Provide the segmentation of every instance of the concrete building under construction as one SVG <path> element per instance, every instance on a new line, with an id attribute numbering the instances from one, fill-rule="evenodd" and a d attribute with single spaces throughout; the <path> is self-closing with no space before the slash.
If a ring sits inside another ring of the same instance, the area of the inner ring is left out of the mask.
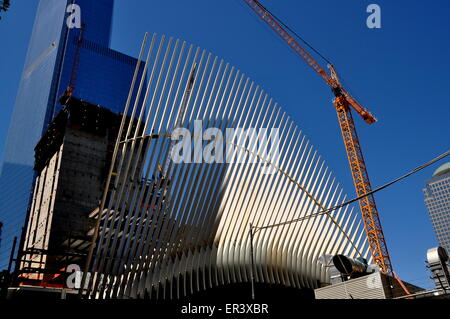
<path id="1" fill-rule="evenodd" d="M 71 264 L 84 265 L 85 250 L 89 242 L 88 231 L 92 226 L 92 220 L 87 216 L 98 204 L 104 191 L 106 177 L 120 122 L 121 116 L 106 109 L 72 97 L 63 109 L 55 118 L 35 148 L 35 166 L 36 178 L 22 254 L 20 255 L 19 280 L 22 284 L 63 287 L 66 267 Z"/>

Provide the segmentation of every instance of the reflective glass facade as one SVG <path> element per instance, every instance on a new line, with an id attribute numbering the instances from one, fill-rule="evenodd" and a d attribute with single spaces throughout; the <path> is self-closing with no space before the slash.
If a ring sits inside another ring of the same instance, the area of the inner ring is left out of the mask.
<path id="1" fill-rule="evenodd" d="M 133 58 L 109 48 L 114 0 L 41 0 L 38 7 L 22 75 L 5 146 L 4 156 L 0 173 L 0 220 L 3 224 L 3 231 L 0 249 L 0 270 L 7 268 L 12 243 L 15 236 L 19 238 L 26 217 L 34 176 L 33 168 L 34 158 L 34 147 L 60 107 L 58 99 L 73 79 L 74 96 L 105 107 L 117 112 L 124 108 L 137 60 Z M 68 5 L 74 3 L 80 6 L 83 29 L 81 45 L 78 41 L 81 30 L 76 28 L 71 29 L 67 27 L 66 20 L 69 15 L 66 11 Z"/>
<path id="2" fill-rule="evenodd" d="M 426 183 L 426 187 L 424 190 L 425 202 L 439 245 L 447 249 L 447 252 L 450 252 L 450 162 L 439 167 L 434 174 L 431 180 Z"/>

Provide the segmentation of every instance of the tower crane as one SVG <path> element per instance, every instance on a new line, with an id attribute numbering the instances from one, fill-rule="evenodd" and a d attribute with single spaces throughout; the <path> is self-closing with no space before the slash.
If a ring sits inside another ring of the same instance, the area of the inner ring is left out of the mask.
<path id="1" fill-rule="evenodd" d="M 244 0 L 247 5 L 273 30 L 322 78 L 331 89 L 335 97 L 333 103 L 336 110 L 339 123 L 348 159 L 357 196 L 365 196 L 359 199 L 359 204 L 371 254 L 374 261 L 381 269 L 381 271 L 395 277 L 389 255 L 378 212 L 373 194 L 366 195 L 372 190 L 365 162 L 352 115 L 351 108 L 359 114 L 367 124 L 374 124 L 377 120 L 369 111 L 362 106 L 343 88 L 333 64 L 328 64 L 329 73 L 301 46 L 287 30 L 282 23 L 257 0 Z"/>

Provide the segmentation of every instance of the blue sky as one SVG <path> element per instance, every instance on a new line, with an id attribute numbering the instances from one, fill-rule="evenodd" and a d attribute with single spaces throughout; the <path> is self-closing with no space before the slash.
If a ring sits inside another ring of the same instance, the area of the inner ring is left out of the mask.
<path id="1" fill-rule="evenodd" d="M 354 115 L 372 183 L 376 187 L 410 170 L 447 150 L 450 143 L 450 61 L 447 56 L 450 49 L 450 2 L 446 0 L 395 0 L 357 0 L 341 1 L 327 0 L 307 1 L 285 0 L 262 0 L 264 4 L 332 61 L 343 79 L 347 89 L 380 120 L 370 126 Z M 332 94 L 321 78 L 315 74 L 240 0 L 168 0 L 162 1 L 116 0 L 112 44 L 113 48 L 136 56 L 145 31 L 174 36 L 205 48 L 239 68 L 265 89 L 297 122 L 322 155 L 349 195 L 355 194 L 334 108 L 331 103 Z M 377 194 L 376 198 L 394 268 L 401 278 L 416 284 L 427 286 L 429 274 L 425 267 L 426 249 L 437 245 L 423 202 L 422 187 L 439 163 L 431 167 Z M 1 48 L 0 53 L 0 151 L 2 153 L 38 1 L 34 0 L 14 0 L 10 9 L 0 21 Z M 382 29 L 368 29 L 365 22 L 368 15 L 365 7 L 375 2 L 381 7 Z"/>

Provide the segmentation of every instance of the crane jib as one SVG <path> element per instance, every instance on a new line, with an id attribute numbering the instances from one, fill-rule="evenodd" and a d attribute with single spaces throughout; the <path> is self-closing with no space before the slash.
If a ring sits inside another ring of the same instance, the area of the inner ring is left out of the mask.
<path id="1" fill-rule="evenodd" d="M 322 67 L 318 64 L 316 60 L 303 49 L 293 37 L 289 35 L 287 31 L 282 28 L 279 23 L 274 20 L 267 11 L 262 8 L 255 2 L 251 0 L 246 1 L 249 6 L 270 26 L 281 38 L 287 42 L 289 46 L 297 52 L 316 72 L 323 76 L 327 83 L 331 80 L 331 78 Z"/>
<path id="2" fill-rule="evenodd" d="M 258 14 L 258 16 L 282 38 L 305 62 L 312 67 L 315 72 L 319 74 L 326 83 L 334 90 L 338 88 L 343 91 L 344 91 L 337 81 L 325 71 L 311 55 L 291 36 L 259 2 L 252 0 L 244 0 L 254 12 Z M 357 101 L 346 92 L 344 93 L 350 106 L 369 124 L 376 122 L 376 118 L 367 110 L 362 107 Z"/>

